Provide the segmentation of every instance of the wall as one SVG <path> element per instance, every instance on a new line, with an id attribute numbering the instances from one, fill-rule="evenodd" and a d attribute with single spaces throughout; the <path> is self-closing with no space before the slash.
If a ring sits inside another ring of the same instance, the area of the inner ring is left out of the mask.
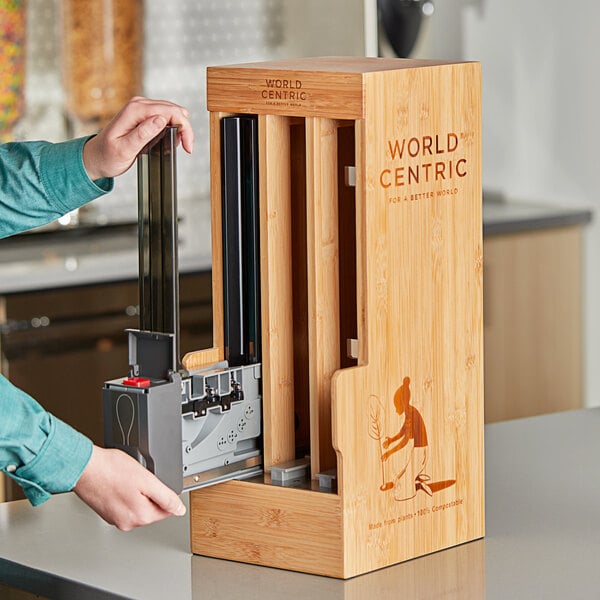
<path id="1" fill-rule="evenodd" d="M 196 136 L 195 152 L 191 158 L 183 152 L 178 152 L 178 190 L 181 212 L 186 214 L 192 203 L 208 201 L 209 188 L 208 131 L 208 114 L 206 110 L 205 69 L 208 65 L 228 64 L 321 54 L 352 55 L 373 54 L 376 50 L 375 0 L 214 0 L 165 2 L 161 0 L 144 0 L 144 96 L 166 98 L 189 107 Z M 43 139 L 58 141 L 65 138 L 64 97 L 61 74 L 61 0 L 28 0 L 28 37 L 26 99 L 26 114 L 17 127 L 16 139 Z M 117 180 L 113 193 L 92 203 L 88 218 L 96 211 L 100 220 L 123 221 L 136 219 L 137 209 L 135 168 Z"/>
<path id="2" fill-rule="evenodd" d="M 483 177 L 484 189 L 503 192 L 511 201 L 591 207 L 600 214 L 600 195 L 598 190 L 600 115 L 597 107 L 600 88 L 600 71 L 597 64 L 600 5 L 592 0 L 568 3 L 555 0 L 479 0 L 436 0 L 436 12 L 427 25 L 415 54 L 424 57 L 447 57 L 481 61 L 483 72 Z M 597 219 L 586 229 L 584 275 L 587 286 L 584 293 L 585 353 L 586 357 L 584 387 L 587 406 L 600 405 L 600 258 L 600 224 Z"/>

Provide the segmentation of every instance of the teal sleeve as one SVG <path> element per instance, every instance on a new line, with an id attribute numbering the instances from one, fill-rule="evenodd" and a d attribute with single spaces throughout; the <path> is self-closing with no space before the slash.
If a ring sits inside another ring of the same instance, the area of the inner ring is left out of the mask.
<path id="1" fill-rule="evenodd" d="M 90 459 L 92 451 L 92 441 L 43 409 L 33 398 L 14 386 L 5 378 L 0 375 L 0 470 L 20 484 L 31 503 L 36 506 L 47 500 L 51 494 L 69 491 L 74 487 Z"/>
<path id="2" fill-rule="evenodd" d="M 111 178 L 92 181 L 88 176 L 83 163 L 83 147 L 89 137 L 59 143 L 39 142 L 17 142 L 0 145 L 0 238 L 46 224 L 100 196 L 112 190 L 114 182 Z"/>

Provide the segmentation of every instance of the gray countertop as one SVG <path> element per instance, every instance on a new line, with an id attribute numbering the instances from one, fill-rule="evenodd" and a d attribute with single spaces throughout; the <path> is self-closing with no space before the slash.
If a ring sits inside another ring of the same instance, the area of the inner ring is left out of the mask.
<path id="1" fill-rule="evenodd" d="M 114 223 L 103 226 L 31 233 L 0 240 L 0 294 L 4 294 L 126 280 L 135 280 L 138 276 L 138 236 L 136 223 Z M 211 266 L 210 204 L 206 201 L 189 206 L 179 224 L 179 270 L 184 273 L 209 270 Z"/>
<path id="2" fill-rule="evenodd" d="M 592 220 L 592 211 L 585 208 L 573 208 L 517 202 L 505 201 L 498 198 L 483 201 L 483 236 L 518 233 L 518 232 L 586 224 Z"/>
<path id="3" fill-rule="evenodd" d="M 472 599 L 595 598 L 600 587 L 600 460 L 600 409 L 591 409 L 494 424 L 486 427 L 486 538 L 345 581 L 189 555 L 187 518 L 175 518 L 125 534 L 103 523 L 72 494 L 58 496 L 35 510 L 23 501 L 0 505 L 0 582 L 52 597 L 83 600 L 90 598 L 190 599 L 297 600 L 309 598 L 363 599 L 430 598 Z"/>

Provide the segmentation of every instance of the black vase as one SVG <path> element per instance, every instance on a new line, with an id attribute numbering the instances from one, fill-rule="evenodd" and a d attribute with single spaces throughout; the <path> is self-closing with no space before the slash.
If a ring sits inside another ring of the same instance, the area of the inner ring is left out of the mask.
<path id="1" fill-rule="evenodd" d="M 378 0 L 378 6 L 380 25 L 390 45 L 398 57 L 405 58 L 409 56 L 417 40 L 424 13 L 423 10 L 424 0 Z"/>

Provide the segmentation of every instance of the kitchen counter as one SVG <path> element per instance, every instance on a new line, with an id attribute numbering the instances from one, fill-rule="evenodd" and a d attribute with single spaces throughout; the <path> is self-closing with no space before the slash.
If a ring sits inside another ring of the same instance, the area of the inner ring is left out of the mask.
<path id="1" fill-rule="evenodd" d="M 483 211 L 483 236 L 514 233 L 525 231 L 580 225 L 584 225 L 590 222 L 592 218 L 592 212 L 585 208 L 569 208 L 545 205 L 506 201 L 501 197 L 489 197 L 484 194 Z"/>
<path id="2" fill-rule="evenodd" d="M 600 463 L 600 409 L 588 409 L 500 423 L 486 426 L 486 538 L 345 581 L 189 555 L 187 518 L 175 518 L 124 534 L 103 523 L 72 494 L 60 495 L 35 510 L 24 501 L 0 505 L 0 582 L 39 594 L 69 599 L 112 598 L 242 599 L 247 600 L 326 598 L 353 599 L 440 598 L 466 599 L 594 598 L 600 588 Z"/>
<path id="3" fill-rule="evenodd" d="M 137 224 L 121 224 L 93 227 L 18 236 L 0 241 L 0 294 L 136 279 L 138 266 L 137 247 Z M 483 206 L 483 235 L 489 235 L 588 223 L 591 219 L 591 211 L 584 209 L 574 209 L 506 202 L 493 195 L 489 200 L 487 194 Z M 189 203 L 179 227 L 180 239 L 179 259 L 181 272 L 205 271 L 211 269 L 210 228 L 210 207 L 208 201 Z"/>
<path id="4" fill-rule="evenodd" d="M 89 225 L 70 229 L 44 230 L 39 233 L 28 233 L 0 240 L 0 294 L 59 288 L 73 286 L 138 279 L 138 236 L 137 223 L 120 223 L 101 225 Z M 190 205 L 179 223 L 179 269 L 181 273 L 207 271 L 211 269 L 211 258 L 210 207 L 207 200 Z"/>

